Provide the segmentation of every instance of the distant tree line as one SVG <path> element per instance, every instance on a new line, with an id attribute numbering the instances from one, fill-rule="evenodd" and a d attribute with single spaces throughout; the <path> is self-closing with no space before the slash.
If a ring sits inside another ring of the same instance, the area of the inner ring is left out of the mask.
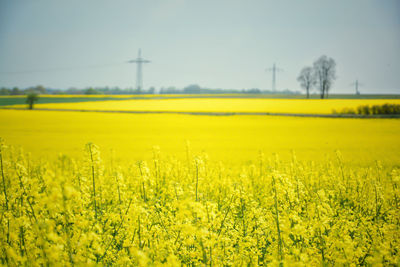
<path id="1" fill-rule="evenodd" d="M 398 104 L 393 104 L 385 103 L 387 104 L 379 105 L 373 105 L 371 106 L 367 105 L 363 105 L 359 106 L 355 109 L 351 108 L 346 108 L 340 111 L 333 110 L 334 115 L 335 114 L 348 114 L 369 115 L 387 115 L 400 114 L 400 105 Z"/>
<path id="2" fill-rule="evenodd" d="M 238 90 L 230 89 L 219 89 L 205 88 L 196 84 L 192 84 L 180 89 L 175 87 L 161 87 L 159 91 L 156 91 L 155 87 L 151 87 L 148 89 L 139 91 L 136 89 L 130 88 L 122 89 L 118 87 L 91 87 L 83 89 L 71 88 L 65 90 L 59 89 L 46 88 L 41 85 L 24 89 L 21 89 L 17 87 L 11 88 L 5 88 L 7 87 L 0 88 L 0 95 L 15 95 L 44 94 L 62 94 L 85 95 L 94 95 L 98 94 L 100 95 L 104 94 L 109 95 L 130 95 L 153 94 L 157 93 L 162 94 L 227 94 L 231 93 L 256 94 L 300 94 L 300 92 L 287 90 L 279 91 L 271 91 L 254 88 Z"/>
<path id="3" fill-rule="evenodd" d="M 41 94 L 47 93 L 47 89 L 43 86 L 42 85 L 38 85 L 38 86 L 26 88 L 27 89 L 21 89 L 17 87 L 9 88 L 4 87 L 0 88 L 0 95 L 27 95 L 32 93 Z"/>
<path id="4" fill-rule="evenodd" d="M 216 89 L 204 88 L 196 84 L 192 84 L 187 86 L 182 89 L 180 89 L 173 87 L 161 88 L 159 93 L 162 94 L 228 94 L 232 93 L 234 94 L 238 93 L 249 94 L 300 94 L 300 92 L 298 91 L 292 91 L 288 90 L 278 91 L 262 90 L 258 88 L 254 88 L 238 90 L 232 89 Z"/>
<path id="5" fill-rule="evenodd" d="M 301 71 L 297 79 L 301 86 L 306 92 L 307 98 L 309 98 L 310 92 L 313 88 L 317 89 L 321 99 L 328 97 L 329 90 L 330 90 L 336 77 L 336 63 L 333 59 L 323 55 L 314 62 L 312 67 L 308 66 L 304 67 Z"/>
<path id="6" fill-rule="evenodd" d="M 155 90 L 153 86 L 147 90 L 140 92 L 136 90 L 131 88 L 123 89 L 116 87 L 111 88 L 107 87 L 103 87 L 99 88 L 90 87 L 82 89 L 75 88 L 71 88 L 63 90 L 64 89 L 58 89 L 46 88 L 42 85 L 38 85 L 38 86 L 26 88 L 27 89 L 21 89 L 17 87 L 9 88 L 4 87 L 0 88 L 0 95 L 27 95 L 32 93 L 41 94 L 70 94 L 81 95 L 88 94 L 86 95 L 101 94 L 153 94 Z"/>

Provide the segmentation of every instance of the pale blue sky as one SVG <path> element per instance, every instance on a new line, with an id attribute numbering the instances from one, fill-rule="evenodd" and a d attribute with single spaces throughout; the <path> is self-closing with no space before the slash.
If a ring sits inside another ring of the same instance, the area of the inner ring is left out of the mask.
<path id="1" fill-rule="evenodd" d="M 68 0 L 63 1 L 45 0 L 0 0 L 0 86 L 13 86 L 26 87 L 41 84 L 48 87 L 57 88 L 104 86 L 135 87 L 135 65 L 123 63 L 136 57 L 138 48 L 142 48 L 143 56 L 153 62 L 144 66 L 144 87 L 176 86 L 181 87 L 195 83 L 206 87 L 233 89 L 252 88 L 271 89 L 271 74 L 264 71 L 275 62 L 286 71 L 278 74 L 277 81 L 278 89 L 300 90 L 296 79 L 303 66 L 310 65 L 321 55 L 325 54 L 337 60 L 337 78 L 331 92 L 342 93 L 351 93 L 355 90 L 349 85 L 357 78 L 365 85 L 359 89 L 365 93 L 400 93 L 400 1 L 344 0 L 333 1 L 317 0 L 292 1 L 230 0 L 223 1 L 155 0 L 140 1 L 128 0 Z M 105 65 L 110 67 L 86 69 L 82 67 Z M 26 71 L 65 69 L 61 71 L 31 72 Z M 5 72 L 20 72 L 12 74 Z"/>

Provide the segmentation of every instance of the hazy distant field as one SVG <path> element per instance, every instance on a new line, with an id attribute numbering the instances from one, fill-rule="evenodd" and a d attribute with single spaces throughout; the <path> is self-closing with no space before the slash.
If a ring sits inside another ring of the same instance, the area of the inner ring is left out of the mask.
<path id="1" fill-rule="evenodd" d="M 52 103 L 63 103 L 78 102 L 95 101 L 99 101 L 121 99 L 131 98 L 133 96 L 117 95 L 41 95 L 38 100 L 37 104 Z M 26 95 L 19 95 L 17 96 L 0 96 L 0 106 L 18 105 L 23 106 L 26 104 Z M 147 96 L 144 95 L 142 98 Z"/>
<path id="2" fill-rule="evenodd" d="M 343 151 L 346 160 L 360 163 L 377 159 L 392 163 L 397 162 L 400 156 L 400 139 L 398 135 L 400 131 L 400 121 L 395 119 L 380 120 L 303 118 L 256 116 L 196 116 L 176 114 L 118 114 L 45 111 L 23 111 L 0 110 L 0 135 L 12 144 L 18 144 L 32 153 L 48 156 L 61 151 L 67 154 L 79 155 L 84 144 L 90 141 L 99 145 L 108 151 L 112 149 L 122 158 L 136 160 L 150 157 L 152 146 L 160 146 L 167 154 L 184 155 L 187 140 L 197 152 L 204 150 L 217 159 L 226 160 L 254 160 L 260 150 L 268 154 L 276 153 L 286 158 L 293 150 L 306 160 L 323 160 L 328 155 L 332 156 L 335 150 Z M 339 110 L 366 104 L 400 103 L 400 99 L 326 99 L 328 100 L 241 98 L 230 98 L 238 95 L 217 95 L 225 98 L 214 98 L 210 95 L 199 95 L 207 98 L 186 98 L 195 96 L 183 95 L 168 95 L 166 99 L 151 99 L 155 95 L 142 95 L 148 100 L 138 99 L 122 100 L 131 97 L 105 96 L 50 96 L 45 97 L 61 103 L 37 103 L 34 108 L 45 109 L 53 109 L 123 111 L 219 112 L 265 112 L 315 114 L 331 114 L 333 109 Z M 9 106 L 19 108 L 26 108 L 26 104 Z"/>
<path id="3" fill-rule="evenodd" d="M 228 98 L 228 95 L 223 98 L 188 98 L 184 95 L 182 98 L 162 99 L 153 99 L 150 97 L 143 99 L 116 100 L 99 98 L 95 101 L 90 101 L 90 99 L 85 99 L 80 102 L 82 98 L 75 98 L 67 99 L 66 103 L 62 103 L 62 98 L 54 102 L 58 101 L 61 103 L 52 103 L 36 104 L 36 108 L 43 109 L 51 109 L 86 110 L 123 111 L 142 111 L 181 112 L 227 112 L 254 113 L 258 112 L 281 113 L 314 114 L 332 114 L 333 110 L 340 111 L 346 108 L 356 108 L 361 105 L 379 105 L 387 103 L 396 104 L 400 104 L 400 99 L 313 99 L 309 100 L 305 99 L 277 99 L 255 98 Z M 25 105 L 14 105 L 11 107 L 22 108 L 27 107 Z"/>
<path id="4" fill-rule="evenodd" d="M 99 145 L 105 154 L 113 148 L 117 156 L 133 162 L 140 159 L 152 157 L 152 146 L 159 146 L 166 154 L 184 156 L 186 141 L 190 142 L 193 149 L 198 152 L 205 151 L 215 160 L 240 162 L 255 160 L 260 150 L 269 155 L 276 153 L 285 158 L 289 158 L 291 151 L 295 151 L 301 159 L 321 161 L 334 155 L 335 150 L 341 150 L 345 160 L 365 165 L 376 159 L 392 164 L 400 163 L 400 121 L 395 119 L 382 119 L 378 120 L 303 118 L 259 116 L 200 116 L 172 114 L 118 114 L 70 112 L 14 110 L 0 110 L 0 135 L 10 144 L 19 145 L 35 155 L 54 156 L 61 152 L 79 157 L 85 143 L 90 141 Z"/>

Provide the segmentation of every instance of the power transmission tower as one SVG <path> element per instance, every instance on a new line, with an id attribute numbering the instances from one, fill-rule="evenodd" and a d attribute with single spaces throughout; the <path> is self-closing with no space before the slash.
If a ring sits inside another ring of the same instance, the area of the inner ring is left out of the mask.
<path id="1" fill-rule="evenodd" d="M 353 83 L 349 85 L 355 86 L 355 91 L 356 95 L 360 95 L 360 91 L 358 90 L 359 86 L 361 86 L 364 84 L 360 83 L 359 83 L 358 79 Z"/>
<path id="2" fill-rule="evenodd" d="M 279 72 L 284 70 L 279 68 L 277 68 L 275 63 L 274 63 L 272 68 L 269 68 L 265 70 L 267 71 L 271 71 L 272 73 L 272 90 L 275 91 L 276 91 L 276 72 Z"/>
<path id="3" fill-rule="evenodd" d="M 150 63 L 151 61 L 143 59 L 141 56 L 141 50 L 140 48 L 138 52 L 138 56 L 136 59 L 128 61 L 128 63 L 136 63 L 137 65 L 137 74 L 136 83 L 137 91 L 140 93 L 143 87 L 142 70 L 142 64 L 145 63 Z"/>

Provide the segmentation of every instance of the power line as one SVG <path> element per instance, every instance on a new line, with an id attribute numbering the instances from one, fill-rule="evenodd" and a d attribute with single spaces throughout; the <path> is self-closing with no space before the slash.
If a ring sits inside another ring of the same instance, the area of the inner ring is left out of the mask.
<path id="1" fill-rule="evenodd" d="M 93 69 L 105 68 L 122 65 L 125 63 L 120 62 L 122 63 L 116 63 L 104 64 L 96 65 L 78 66 L 68 67 L 52 68 L 44 69 L 28 70 L 16 71 L 0 72 L 0 76 L 2 74 L 6 75 L 25 74 L 39 73 L 48 72 L 72 71 L 76 70 Z"/>

